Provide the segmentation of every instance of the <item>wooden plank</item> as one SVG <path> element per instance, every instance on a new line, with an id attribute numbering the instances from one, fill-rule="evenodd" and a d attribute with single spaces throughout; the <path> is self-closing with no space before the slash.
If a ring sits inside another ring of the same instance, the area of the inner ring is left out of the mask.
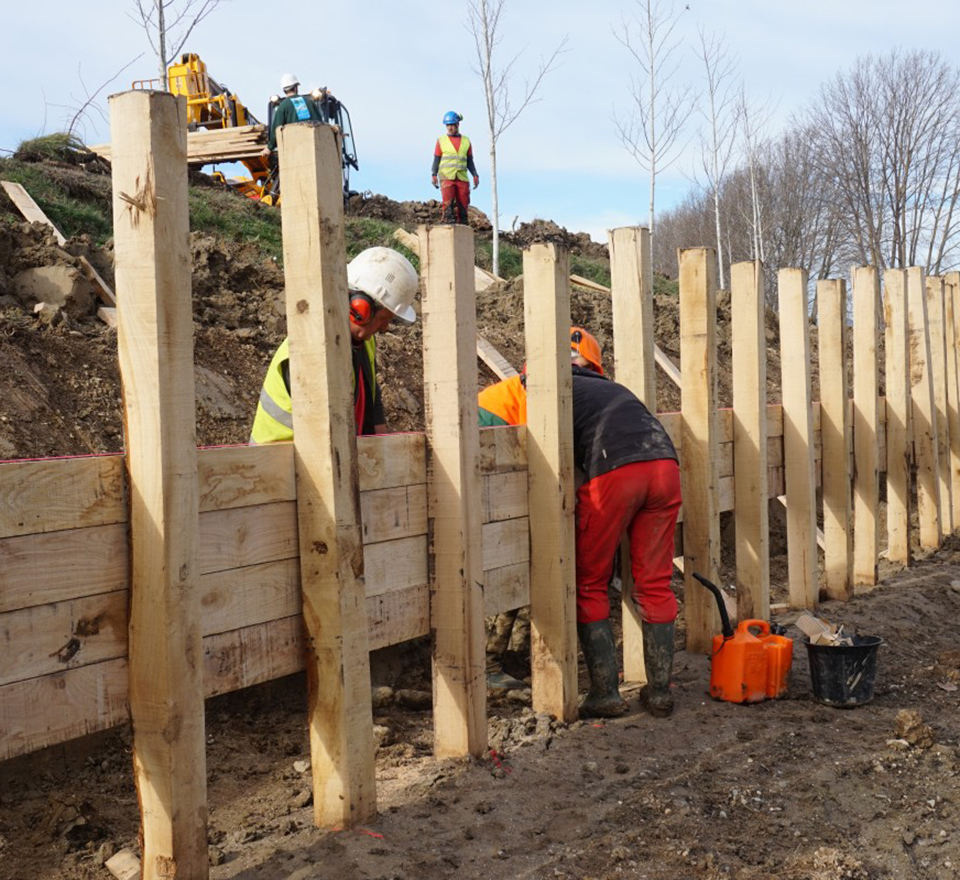
<path id="1" fill-rule="evenodd" d="M 611 289 L 592 280 L 576 274 L 569 274 L 569 280 L 571 283 L 586 289 L 606 293 L 610 293 Z"/>
<path id="2" fill-rule="evenodd" d="M 81 272 L 87 280 L 91 282 L 100 298 L 106 303 L 108 307 L 116 308 L 116 298 L 114 292 L 89 261 L 86 257 L 81 255 L 77 258 Z"/>
<path id="3" fill-rule="evenodd" d="M 205 574 L 200 578 L 202 619 L 202 633 L 204 637 L 301 614 L 302 607 L 298 559 L 294 558 Z"/>
<path id="4" fill-rule="evenodd" d="M 129 554 L 128 531 L 124 523 L 65 531 L 0 539 L 0 613 L 125 589 L 129 587 Z"/>
<path id="5" fill-rule="evenodd" d="M 0 687 L 0 760 L 4 760 L 91 733 L 108 729 L 129 719 L 128 698 L 128 665 L 126 659 L 115 659 Z"/>
<path id="6" fill-rule="evenodd" d="M 122 849 L 104 863 L 104 867 L 118 880 L 139 880 L 141 868 L 139 858 L 129 849 Z"/>
<path id="7" fill-rule="evenodd" d="M 814 430 L 810 367 L 810 346 L 807 298 L 808 278 L 805 270 L 789 268 L 778 272 L 778 288 L 780 311 L 781 364 L 790 366 L 781 373 L 782 393 L 783 451 L 786 495 L 788 552 L 789 604 L 794 608 L 815 608 L 818 602 L 818 576 L 816 488 Z"/>
<path id="8" fill-rule="evenodd" d="M 379 435 L 357 437 L 359 487 L 361 491 L 380 489 L 426 482 L 425 453 L 425 436 L 419 433 Z"/>
<path id="9" fill-rule="evenodd" d="M 483 569 L 488 570 L 531 560 L 530 538 L 531 524 L 529 518 L 525 517 L 520 519 L 507 520 L 489 523 L 482 526 L 483 549 Z"/>
<path id="10" fill-rule="evenodd" d="M 852 271 L 853 295 L 853 315 L 854 411 L 853 432 L 855 461 L 854 474 L 854 542 L 853 585 L 876 585 L 878 577 L 879 534 L 879 469 L 878 465 L 879 399 L 878 331 L 880 312 L 880 292 L 879 271 L 874 267 L 854 267 Z"/>
<path id="11" fill-rule="evenodd" d="M 224 129 L 204 130 L 189 133 L 187 140 L 187 160 L 190 165 L 201 165 L 213 162 L 238 161 L 243 159 L 259 157 L 267 140 L 266 126 L 258 124 L 247 126 L 241 126 Z M 89 149 L 105 160 L 111 163 L 113 150 L 110 143 L 89 147 Z"/>
<path id="12" fill-rule="evenodd" d="M 421 258 L 424 275 L 422 308 L 423 322 L 424 391 L 426 417 L 428 505 L 431 553 L 430 566 L 431 628 L 434 634 L 433 663 L 434 749 L 437 758 L 485 754 L 487 746 L 482 577 L 481 487 L 479 469 L 476 339 L 476 296 L 471 277 L 474 260 L 473 233 L 464 225 L 420 229 Z"/>
<path id="13" fill-rule="evenodd" d="M 907 292 L 909 335 L 909 366 L 914 452 L 917 469 L 916 474 L 920 547 L 924 549 L 936 549 L 942 538 L 941 523 L 939 515 L 939 483 L 938 432 L 933 384 L 930 371 L 931 353 L 923 268 L 912 267 L 907 270 Z"/>
<path id="14" fill-rule="evenodd" d="M 427 499 L 426 484 L 416 484 L 361 493 L 360 500 L 362 531 L 364 543 L 393 540 L 427 533 Z"/>
<path id="15" fill-rule="evenodd" d="M 426 535 L 378 543 L 364 546 L 365 566 L 366 596 L 373 596 L 410 587 L 428 584 L 428 540 Z"/>
<path id="16" fill-rule="evenodd" d="M 719 617 L 713 596 L 692 578 L 695 571 L 716 583 L 720 564 L 718 446 L 716 323 L 716 257 L 713 248 L 692 248 L 679 251 L 679 284 L 682 379 L 681 408 L 682 439 L 680 456 L 684 506 L 683 549 L 684 553 L 685 605 L 688 650 L 708 653 L 711 649 L 712 637 L 719 629 Z"/>
<path id="17" fill-rule="evenodd" d="M 124 522 L 128 519 L 124 480 L 124 458 L 119 455 L 99 455 L 79 458 L 32 461 L 12 461 L 0 463 L 0 538 Z"/>
<path id="18" fill-rule="evenodd" d="M 489 617 L 507 611 L 529 605 L 530 599 L 530 570 L 529 561 L 495 568 L 484 572 L 484 584 L 485 616 Z"/>
<path id="19" fill-rule="evenodd" d="M 109 328 L 116 328 L 118 325 L 117 308 L 105 307 L 99 307 L 97 310 L 97 315 Z"/>
<path id="20" fill-rule="evenodd" d="M 670 357 L 657 346 L 655 346 L 654 353 L 656 363 L 657 363 L 677 388 L 682 388 L 682 379 L 680 370 L 673 362 Z"/>
<path id="21" fill-rule="evenodd" d="M 532 642 L 533 706 L 537 712 L 551 714 L 568 723 L 578 715 L 575 580 L 574 477 L 572 419 L 572 380 L 569 337 L 570 317 L 569 256 L 554 244 L 536 244 L 524 252 L 524 322 L 528 370 L 526 434 L 530 509 L 537 511 L 530 528 L 530 587 Z"/>
<path id="22" fill-rule="evenodd" d="M 199 515 L 199 564 L 201 574 L 290 558 L 298 556 L 297 503 L 291 501 L 214 511 Z"/>
<path id="23" fill-rule="evenodd" d="M 8 612 L 0 615 L 0 642 L 4 648 L 4 661 L 0 668 L 0 686 L 65 670 L 127 656 L 127 590 L 121 590 L 105 594 Z"/>
<path id="24" fill-rule="evenodd" d="M 960 380 L 957 348 L 960 343 L 960 272 L 952 272 L 945 275 L 945 310 L 948 394 L 948 415 L 950 442 L 950 456 L 952 515 L 954 529 L 960 528 Z"/>
<path id="25" fill-rule="evenodd" d="M 739 620 L 769 618 L 770 592 L 768 504 L 768 449 L 766 415 L 766 345 L 765 300 L 762 262 L 739 262 L 731 267 L 732 380 L 733 388 L 736 574 L 737 578 L 737 611 Z"/>
<path id="26" fill-rule="evenodd" d="M 292 442 L 271 444 L 210 448 L 198 450 L 199 503 L 201 512 L 296 500 L 295 475 Z"/>
<path id="27" fill-rule="evenodd" d="M 53 232 L 57 242 L 62 247 L 65 243 L 66 239 L 40 208 L 21 184 L 9 181 L 0 181 L 0 185 L 27 221 L 39 223 L 50 228 Z"/>
<path id="28" fill-rule="evenodd" d="M 134 734 L 134 763 L 141 814 L 143 878 L 152 880 L 175 873 L 198 878 L 207 877 L 206 774 L 199 601 L 198 498 L 188 206 L 184 103 L 168 93 L 128 92 L 110 97 L 113 162 L 113 219 L 117 283 L 121 302 L 117 342 L 123 389 L 126 459 L 130 487 L 131 581 L 129 644 L 129 695 Z"/>
<path id="29" fill-rule="evenodd" d="M 262 683 L 302 670 L 305 665 L 305 636 L 302 616 L 297 615 L 206 637 L 203 641 L 204 693 L 209 697 Z"/>
<path id="30" fill-rule="evenodd" d="M 421 637 L 430 634 L 430 609 L 429 586 L 425 583 L 392 591 L 367 598 L 367 613 L 369 625 L 369 648 L 373 650 Z"/>
<path id="31" fill-rule="evenodd" d="M 283 200 L 285 284 L 293 398 L 302 402 L 293 413 L 301 580 L 309 693 L 308 703 L 314 795 L 314 823 L 319 827 L 350 827 L 371 819 L 377 812 L 361 528 L 358 453 L 353 417 L 353 383 L 349 325 L 339 134 L 328 125 L 293 125 L 280 128 L 278 142 Z"/>
<path id="32" fill-rule="evenodd" d="M 525 471 L 513 471 L 482 477 L 483 510 L 482 519 L 483 524 L 503 520 L 509 520 L 527 516 L 529 511 L 527 488 L 527 475 Z"/>
<path id="33" fill-rule="evenodd" d="M 477 354 L 481 361 L 501 380 L 518 375 L 517 371 L 489 341 L 478 335 L 476 344 Z"/>
<path id="34" fill-rule="evenodd" d="M 651 412 L 656 412 L 656 377 L 653 303 L 653 274 L 649 230 L 641 227 L 626 227 L 610 230 L 609 240 L 614 338 L 614 370 L 617 381 L 629 389 L 648 406 Z M 623 664 L 624 680 L 644 684 L 647 680 L 644 663 L 642 630 L 639 609 L 635 598 L 629 542 L 626 535 L 621 544 L 621 604 L 623 636 Z"/>
<path id="35" fill-rule="evenodd" d="M 479 465 L 481 475 L 523 470 L 527 470 L 526 425 L 504 426 L 480 429 L 479 437 L 480 458 Z"/>
<path id="36" fill-rule="evenodd" d="M 943 278 L 939 276 L 927 276 L 925 288 L 928 314 L 928 331 L 930 343 L 930 375 L 936 412 L 939 492 L 939 515 L 942 534 L 951 533 L 954 529 L 952 513 L 952 480 L 950 470 L 950 447 L 947 378 L 947 364 L 944 289 Z"/>
<path id="37" fill-rule="evenodd" d="M 823 461 L 823 499 L 824 533 L 826 542 L 824 565 L 826 594 L 831 598 L 847 600 L 853 596 L 852 571 L 851 493 L 849 470 L 850 434 L 847 399 L 846 324 L 846 286 L 843 280 L 825 280 L 817 282 L 819 360 L 821 395 L 821 422 Z"/>

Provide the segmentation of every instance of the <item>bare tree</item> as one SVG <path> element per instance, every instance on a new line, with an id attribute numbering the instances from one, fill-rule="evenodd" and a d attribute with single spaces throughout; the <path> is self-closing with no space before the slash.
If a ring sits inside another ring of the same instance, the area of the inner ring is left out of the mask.
<path id="1" fill-rule="evenodd" d="M 511 103 L 510 82 L 522 51 L 501 67 L 495 58 L 496 51 L 502 38 L 499 28 L 506 0 L 468 0 L 468 16 L 467 27 L 474 39 L 477 62 L 475 70 L 481 78 L 483 85 L 490 142 L 491 218 L 493 227 L 492 250 L 492 274 L 499 275 L 499 214 L 497 164 L 497 148 L 499 139 L 527 107 L 538 100 L 537 94 L 545 77 L 556 65 L 559 57 L 566 49 L 568 37 L 564 37 L 549 56 L 542 57 L 533 76 L 525 81 L 521 99 L 516 103 Z"/>
<path id="2" fill-rule="evenodd" d="M 698 108 L 707 129 L 701 132 L 700 141 L 701 166 L 707 182 L 707 188 L 712 198 L 716 235 L 719 287 L 725 288 L 724 255 L 720 192 L 735 148 L 740 110 L 737 94 L 733 87 L 736 65 L 734 59 L 730 57 L 722 38 L 716 35 L 709 35 L 700 27 L 699 32 L 699 47 L 696 51 L 698 59 L 703 65 L 706 86 L 704 97 Z"/>
<path id="3" fill-rule="evenodd" d="M 619 28 L 614 28 L 614 36 L 628 51 L 636 63 L 639 73 L 631 77 L 630 91 L 631 111 L 624 119 L 615 114 L 614 120 L 625 148 L 649 175 L 649 226 L 652 234 L 654 230 L 656 179 L 658 172 L 674 162 L 682 148 L 679 139 L 695 100 L 693 89 L 689 86 L 670 86 L 679 64 L 675 54 L 680 42 L 673 36 L 681 14 L 675 14 L 673 5 L 662 6 L 660 0 L 636 0 L 637 10 L 630 21 L 624 15 Z"/>
<path id="4" fill-rule="evenodd" d="M 167 90 L 167 68 L 174 58 L 178 55 L 198 24 L 216 9 L 222 0 L 133 0 L 135 14 L 129 13 L 130 17 L 141 25 L 156 56 L 161 90 Z"/>
<path id="5" fill-rule="evenodd" d="M 760 191 L 760 156 L 764 143 L 764 130 L 773 111 L 769 103 L 758 105 L 749 100 L 745 87 L 742 86 L 739 99 L 739 116 L 742 141 L 742 150 L 750 180 L 753 249 L 751 259 L 765 261 L 764 238 L 764 207 Z"/>

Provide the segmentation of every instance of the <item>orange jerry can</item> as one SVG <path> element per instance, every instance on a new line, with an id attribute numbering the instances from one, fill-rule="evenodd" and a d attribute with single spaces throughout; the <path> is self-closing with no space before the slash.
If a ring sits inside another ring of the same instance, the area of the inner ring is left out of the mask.
<path id="1" fill-rule="evenodd" d="M 771 634 L 768 622 L 756 619 L 741 622 L 732 636 L 717 635 L 713 637 L 710 693 L 713 698 L 736 703 L 751 703 L 781 696 L 786 691 L 787 680 L 792 663 L 792 639 Z M 760 629 L 760 635 L 754 635 L 750 629 Z"/>

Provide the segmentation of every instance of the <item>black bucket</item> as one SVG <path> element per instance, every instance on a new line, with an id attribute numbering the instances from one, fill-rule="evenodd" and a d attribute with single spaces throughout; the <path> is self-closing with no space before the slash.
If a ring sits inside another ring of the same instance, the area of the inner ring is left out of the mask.
<path id="1" fill-rule="evenodd" d="M 814 697 L 823 704 L 839 708 L 854 708 L 870 702 L 873 698 L 876 673 L 877 650 L 882 642 L 882 638 L 871 636 L 853 636 L 854 644 L 847 646 L 815 645 L 804 639 L 807 649 Z"/>

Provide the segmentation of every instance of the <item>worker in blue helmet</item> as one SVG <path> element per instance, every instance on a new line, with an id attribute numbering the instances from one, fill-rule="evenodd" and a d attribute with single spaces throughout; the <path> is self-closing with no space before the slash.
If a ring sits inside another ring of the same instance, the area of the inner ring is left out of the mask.
<path id="1" fill-rule="evenodd" d="M 448 111 L 442 119 L 447 132 L 437 140 L 432 167 L 432 183 L 435 188 L 440 188 L 444 222 L 467 224 L 470 199 L 470 191 L 468 173 L 472 175 L 474 190 L 479 184 L 479 179 L 474 162 L 471 143 L 468 137 L 460 134 L 459 125 L 462 120 L 462 115 L 454 111 Z"/>

